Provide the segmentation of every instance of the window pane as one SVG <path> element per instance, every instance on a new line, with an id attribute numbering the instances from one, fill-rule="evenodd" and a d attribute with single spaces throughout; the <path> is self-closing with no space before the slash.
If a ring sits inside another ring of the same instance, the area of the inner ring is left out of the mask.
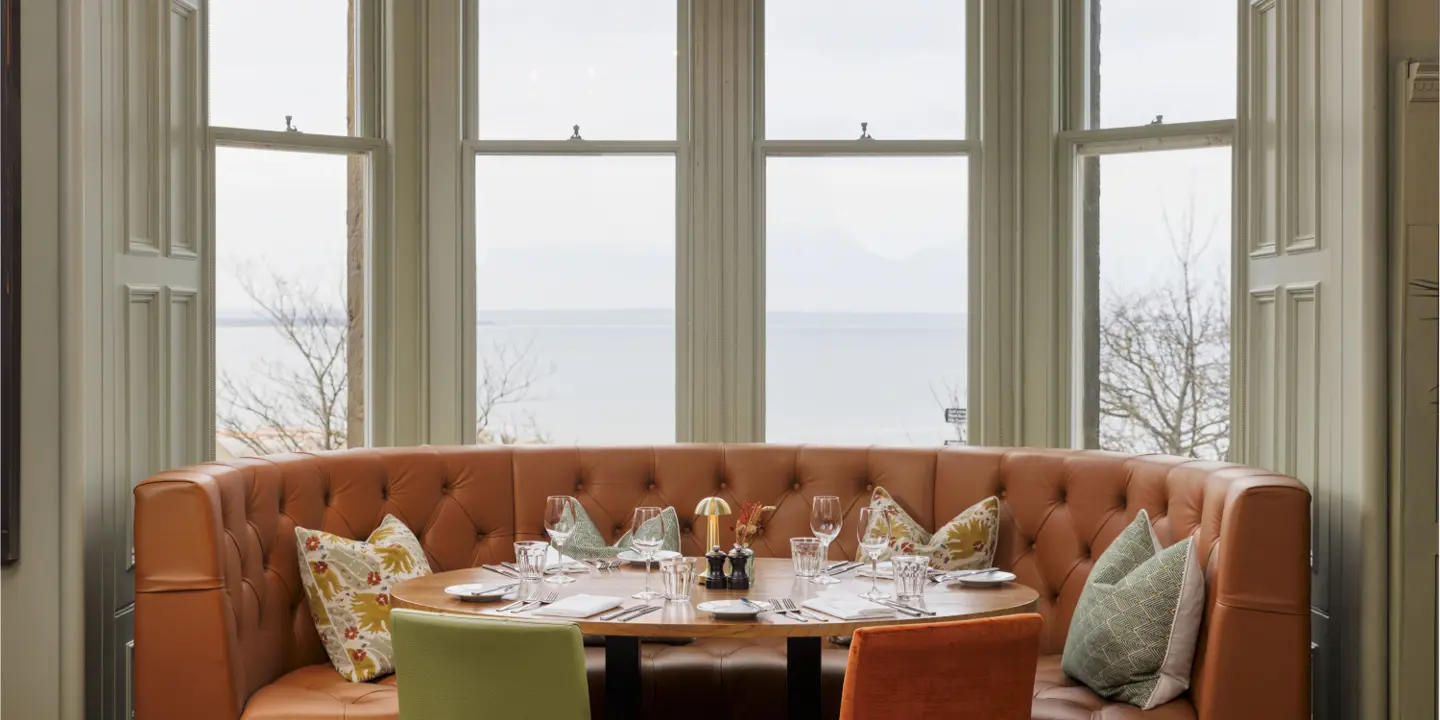
<path id="1" fill-rule="evenodd" d="M 765 135 L 774 139 L 857 139 L 862 133 L 861 123 L 868 123 L 868 133 L 876 139 L 956 139 L 965 137 L 966 64 L 965 60 L 966 2 L 947 0 L 771 0 L 765 4 Z"/>
<path id="2" fill-rule="evenodd" d="M 210 125 L 275 130 L 286 130 L 285 116 L 293 116 L 293 125 L 303 132 L 339 135 L 348 134 L 348 8 L 352 3 L 345 0 L 212 0 L 209 6 L 209 107 Z"/>
<path id="3" fill-rule="evenodd" d="M 368 192 L 365 158 L 217 147 L 215 165 L 216 289 L 216 418 L 218 456 L 337 448 L 363 444 L 364 340 L 363 257 L 367 240 L 365 203 Z"/>
<path id="4" fill-rule="evenodd" d="M 478 0 L 478 85 L 480 137 L 491 139 L 567 139 L 576 124 L 584 140 L 666 140 L 675 138 L 677 95 L 677 3 L 673 0 L 627 0 L 623 3 L 588 0 Z"/>
<path id="5" fill-rule="evenodd" d="M 478 442 L 661 443 L 675 441 L 675 160 L 671 157 L 537 157 L 481 156 L 476 160 L 477 318 L 477 438 Z"/>
<path id="6" fill-rule="evenodd" d="M 1089 176 L 1099 180 L 1088 192 L 1099 199 L 1089 214 L 1090 279 L 1082 284 L 1091 288 L 1086 313 L 1090 315 L 1087 343 L 1087 445 L 1128 452 L 1155 452 L 1207 458 L 1224 458 L 1229 449 L 1230 365 L 1231 157 L 1228 147 L 1101 157 Z"/>
<path id="7" fill-rule="evenodd" d="M 956 430 L 944 422 L 944 408 L 965 407 L 967 354 L 967 159 L 945 158 L 772 158 L 767 161 L 767 220 L 766 441 L 851 444 L 936 445 L 955 437 Z"/>
<path id="8" fill-rule="evenodd" d="M 1091 116 L 1098 119 L 1097 128 L 1147 125 L 1161 115 L 1166 123 L 1223 119 L 1235 117 L 1237 36 L 1235 3 L 1216 0 L 1094 0 L 1091 11 L 1097 15 L 1090 30 L 1098 35 L 1098 42 L 1092 37 L 1092 76 L 1090 81 L 1092 96 Z"/>

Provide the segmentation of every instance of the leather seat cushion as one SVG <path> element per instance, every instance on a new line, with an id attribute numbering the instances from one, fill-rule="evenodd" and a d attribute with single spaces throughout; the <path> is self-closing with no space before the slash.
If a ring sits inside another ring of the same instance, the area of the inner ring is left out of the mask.
<path id="1" fill-rule="evenodd" d="M 755 639 L 701 639 L 685 646 L 646 644 L 642 646 L 642 682 L 647 718 L 673 717 L 754 720 L 785 717 L 785 644 L 783 640 Z M 248 701 L 241 720 L 398 720 L 398 699 L 394 674 L 373 683 L 351 683 L 327 664 L 306 666 L 289 673 L 257 691 Z M 1185 696 L 1148 712 L 1124 703 L 1109 702 L 1063 674 L 1058 654 L 1039 658 L 1032 711 L 1034 720 L 1195 720 L 1196 712 Z M 822 718 L 837 718 L 848 650 L 827 644 L 822 654 Z M 592 717 L 604 717 L 604 647 L 586 647 L 585 651 Z M 656 684 L 657 674 L 665 678 Z"/>
<path id="2" fill-rule="evenodd" d="M 1110 701 L 1102 698 L 1088 688 L 1065 675 L 1061 668 L 1061 655 L 1043 655 L 1038 659 L 1032 714 L 1034 720 L 1195 720 L 1196 714 L 1187 694 L 1147 712 L 1129 704 Z"/>
<path id="3" fill-rule="evenodd" d="M 396 720 L 398 716 L 398 700 L 395 676 L 389 675 L 375 682 L 353 683 L 344 678 L 329 663 L 304 666 L 282 676 L 269 685 L 262 687 L 251 696 L 244 709 L 240 720 Z"/>

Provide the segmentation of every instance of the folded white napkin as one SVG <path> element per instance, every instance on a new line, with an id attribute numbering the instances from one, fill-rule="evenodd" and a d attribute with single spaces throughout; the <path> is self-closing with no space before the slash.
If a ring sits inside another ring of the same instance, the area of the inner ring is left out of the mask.
<path id="1" fill-rule="evenodd" d="M 860 598 L 836 597 L 822 596 L 807 600 L 803 603 L 803 607 L 847 620 L 895 617 L 894 609 Z"/>
<path id="2" fill-rule="evenodd" d="M 577 594 L 562 599 L 554 603 L 536 610 L 533 614 L 575 618 L 585 618 L 618 607 L 622 604 L 622 599 L 618 597 L 583 594 Z"/>

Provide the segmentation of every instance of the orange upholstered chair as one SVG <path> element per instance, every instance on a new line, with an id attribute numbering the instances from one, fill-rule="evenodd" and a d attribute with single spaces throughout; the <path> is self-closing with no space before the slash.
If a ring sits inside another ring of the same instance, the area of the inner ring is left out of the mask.
<path id="1" fill-rule="evenodd" d="M 1036 613 L 982 619 L 859 629 L 854 634 L 842 691 L 841 720 L 905 718 L 909 720 L 983 718 L 987 720 L 1030 720 L 1042 617 Z"/>

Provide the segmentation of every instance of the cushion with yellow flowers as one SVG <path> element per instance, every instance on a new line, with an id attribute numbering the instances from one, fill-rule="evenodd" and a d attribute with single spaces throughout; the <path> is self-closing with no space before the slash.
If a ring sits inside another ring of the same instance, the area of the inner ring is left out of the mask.
<path id="1" fill-rule="evenodd" d="M 999 520 L 998 513 L 999 507 L 998 498 L 991 496 L 967 508 L 932 534 L 927 531 L 907 514 L 884 488 L 878 487 L 873 492 L 870 507 L 879 509 L 889 521 L 890 544 L 879 559 L 888 559 L 892 553 L 929 555 L 932 568 L 949 571 L 985 568 L 991 566 L 998 541 Z"/>
<path id="2" fill-rule="evenodd" d="M 390 587 L 402 581 L 429 574 L 430 569 L 419 541 L 406 525 L 392 515 L 387 515 L 366 541 L 352 540 L 328 533 L 296 527 L 301 574 L 313 620 L 335 668 L 351 682 L 363 682 L 394 672 L 390 625 Z"/>

